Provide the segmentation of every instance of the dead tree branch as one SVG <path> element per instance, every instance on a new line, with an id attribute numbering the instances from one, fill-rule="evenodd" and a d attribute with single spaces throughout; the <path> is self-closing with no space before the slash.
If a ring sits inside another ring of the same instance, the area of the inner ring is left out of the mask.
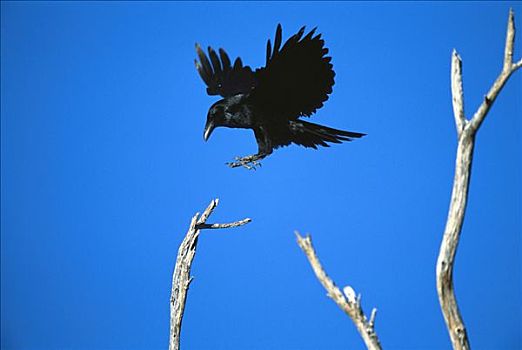
<path id="1" fill-rule="evenodd" d="M 462 62 L 455 49 L 452 54 L 451 75 L 451 85 L 454 116 L 457 130 L 458 142 L 454 180 L 448 216 L 441 245 L 436 268 L 437 290 L 441 307 L 454 349 L 469 349 L 470 347 L 466 330 L 456 302 L 453 285 L 453 272 L 454 260 L 463 223 L 466 207 L 475 139 L 476 134 L 499 93 L 509 78 L 522 64 L 522 60 L 513 64 L 513 51 L 515 34 L 514 17 L 513 11 L 510 9 L 508 21 L 503 64 L 503 68 L 471 120 L 466 119 L 464 112 L 462 76 Z"/>
<path id="2" fill-rule="evenodd" d="M 327 292 L 327 295 L 337 304 L 339 308 L 347 314 L 352 320 L 365 343 L 368 349 L 373 350 L 381 350 L 380 342 L 374 328 L 375 319 L 377 310 L 373 308 L 370 319 L 365 316 L 360 303 L 360 295 L 356 297 L 355 292 L 352 287 L 348 286 L 344 288 L 344 295 L 324 270 L 314 249 L 311 238 L 309 235 L 304 238 L 296 231 L 296 235 L 298 244 L 305 254 L 309 261 L 316 276 Z"/>
<path id="3" fill-rule="evenodd" d="M 195 256 L 198 239 L 201 229 L 214 229 L 235 227 L 244 225 L 252 220 L 248 218 L 243 220 L 230 223 L 220 224 L 207 224 L 206 222 L 209 217 L 218 204 L 218 199 L 212 200 L 201 216 L 197 212 L 192 219 L 188 231 L 179 248 L 172 280 L 172 285 L 170 303 L 170 331 L 169 350 L 179 350 L 180 346 L 180 339 L 181 325 L 189 286 L 193 278 L 190 274 L 192 262 Z"/>

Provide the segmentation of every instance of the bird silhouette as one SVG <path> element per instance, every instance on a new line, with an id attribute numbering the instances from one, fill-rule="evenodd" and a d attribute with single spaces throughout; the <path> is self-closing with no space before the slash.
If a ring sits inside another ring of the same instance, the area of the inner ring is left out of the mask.
<path id="1" fill-rule="evenodd" d="M 239 57 L 232 64 L 226 52 L 220 48 L 217 52 L 208 46 L 208 57 L 197 43 L 196 50 L 199 60 L 195 60 L 196 69 L 207 87 L 207 95 L 219 95 L 224 98 L 212 104 L 208 112 L 203 136 L 206 142 L 216 127 L 253 129 L 258 146 L 258 154 L 242 157 L 236 157 L 235 161 L 227 164 L 232 167 L 242 166 L 252 170 L 259 165 L 259 161 L 272 153 L 274 149 L 293 143 L 302 146 L 317 149 L 318 146 L 329 147 L 329 143 L 340 143 L 364 136 L 362 133 L 340 130 L 305 121 L 302 117 L 309 117 L 322 107 L 332 90 L 335 73 L 321 34 L 315 34 L 316 28 L 305 35 L 305 26 L 282 45 L 282 29 L 280 23 L 277 27 L 274 44 L 268 39 L 266 51 L 266 66 L 253 71 L 250 67 L 244 65 Z"/>

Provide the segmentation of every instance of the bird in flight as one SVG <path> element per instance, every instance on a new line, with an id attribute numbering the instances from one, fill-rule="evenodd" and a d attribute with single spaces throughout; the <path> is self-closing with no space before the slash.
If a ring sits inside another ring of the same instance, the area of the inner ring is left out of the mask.
<path id="1" fill-rule="evenodd" d="M 317 146 L 329 147 L 329 143 L 339 143 L 361 137 L 366 134 L 335 129 L 306 121 L 300 118 L 309 117 L 322 107 L 332 90 L 335 75 L 330 57 L 326 56 L 328 51 L 320 34 L 315 34 L 316 28 L 305 35 L 305 26 L 282 45 L 282 29 L 280 23 L 277 27 L 274 43 L 268 40 L 266 51 L 266 66 L 253 71 L 250 67 L 244 65 L 239 57 L 232 64 L 226 52 L 220 48 L 217 52 L 208 46 L 208 57 L 197 43 L 196 49 L 199 60 L 195 60 L 196 69 L 207 87 L 207 95 L 219 95 L 224 98 L 216 102 L 209 109 L 203 135 L 206 142 L 216 127 L 222 127 L 252 129 L 258 145 L 258 154 L 242 157 L 236 157 L 235 161 L 227 164 L 232 167 L 244 167 L 251 169 L 259 165 L 259 161 L 272 153 L 274 149 L 293 143 L 302 146 L 317 149 Z"/>

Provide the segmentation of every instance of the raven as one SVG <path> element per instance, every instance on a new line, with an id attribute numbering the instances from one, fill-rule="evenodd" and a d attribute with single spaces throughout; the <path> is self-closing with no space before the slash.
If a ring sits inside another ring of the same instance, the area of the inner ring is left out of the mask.
<path id="1" fill-rule="evenodd" d="M 366 134 L 335 129 L 305 121 L 300 117 L 309 117 L 322 107 L 332 90 L 335 75 L 330 57 L 325 56 L 328 52 L 320 33 L 315 35 L 316 27 L 304 36 L 305 26 L 282 45 L 282 29 L 280 23 L 277 27 L 273 48 L 270 39 L 267 43 L 265 66 L 254 71 L 248 66 L 244 66 L 239 56 L 232 64 L 226 52 L 220 48 L 217 52 L 208 46 L 208 57 L 197 43 L 196 50 L 199 60 L 195 60 L 196 69 L 207 86 L 207 95 L 221 95 L 223 98 L 212 105 L 209 110 L 204 131 L 205 142 L 216 127 L 253 129 L 258 146 L 258 154 L 243 157 L 237 157 L 235 162 L 227 163 L 232 167 L 243 166 L 250 169 L 258 165 L 260 160 L 272 153 L 274 149 L 294 143 L 306 147 L 316 148 L 320 146 L 329 147 L 328 143 L 339 143 L 361 137 Z"/>

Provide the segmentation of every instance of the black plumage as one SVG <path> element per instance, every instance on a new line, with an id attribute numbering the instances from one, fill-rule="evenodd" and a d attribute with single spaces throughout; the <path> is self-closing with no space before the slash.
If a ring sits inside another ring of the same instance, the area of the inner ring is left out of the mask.
<path id="1" fill-rule="evenodd" d="M 332 90 L 335 75 L 330 57 L 326 56 L 328 51 L 320 34 L 315 34 L 316 28 L 304 36 L 305 30 L 304 26 L 282 45 L 282 27 L 278 24 L 273 47 L 269 39 L 267 43 L 266 66 L 253 71 L 249 66 L 244 66 L 240 58 L 235 59 L 233 66 L 224 49 L 219 49 L 219 54 L 209 46 L 208 57 L 196 43 L 196 49 L 199 60 L 195 61 L 197 70 L 207 86 L 207 94 L 212 95 L 221 95 L 223 98 L 212 105 L 208 113 L 204 134 L 205 141 L 216 127 L 244 128 L 253 130 L 258 144 L 258 154 L 240 158 L 230 166 L 250 166 L 270 154 L 274 149 L 294 143 L 306 147 L 316 148 L 320 146 L 329 147 L 328 143 L 339 143 L 361 137 L 366 134 L 336 129 L 308 122 L 299 118 L 309 117 L 322 107 Z"/>

